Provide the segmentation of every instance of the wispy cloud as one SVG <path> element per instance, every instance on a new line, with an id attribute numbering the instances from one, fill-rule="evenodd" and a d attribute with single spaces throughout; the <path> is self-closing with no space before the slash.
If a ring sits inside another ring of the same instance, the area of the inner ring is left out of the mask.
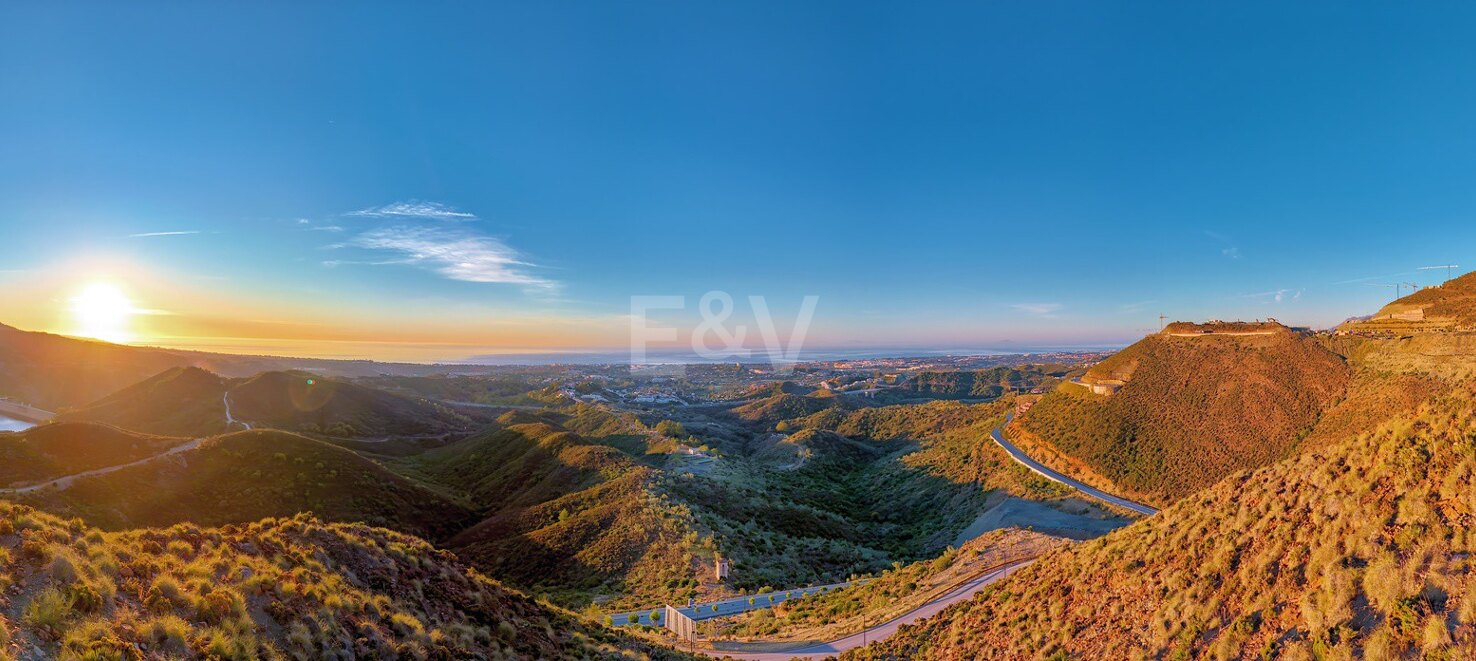
<path id="1" fill-rule="evenodd" d="M 478 217 L 470 213 L 459 211 L 452 207 L 440 203 L 416 201 L 412 200 L 407 202 L 399 202 L 378 207 L 372 207 L 350 212 L 346 216 L 378 217 L 417 218 L 456 221 L 475 221 Z"/>
<path id="2" fill-rule="evenodd" d="M 1281 303 L 1288 300 L 1294 301 L 1299 300 L 1302 295 L 1304 290 L 1278 289 L 1276 290 L 1241 295 L 1241 298 L 1270 299 L 1277 303 Z"/>
<path id="3" fill-rule="evenodd" d="M 1412 275 L 1414 271 L 1404 271 L 1404 272 L 1355 278 L 1340 281 L 1332 283 L 1334 285 L 1342 285 L 1362 283 L 1372 281 Z"/>
<path id="4" fill-rule="evenodd" d="M 1034 316 L 1047 318 L 1054 317 L 1056 313 L 1064 307 L 1058 303 L 1018 303 L 1010 306 L 1013 308 Z"/>
<path id="5" fill-rule="evenodd" d="M 159 237 L 168 236 L 172 236 L 195 235 L 203 233 L 198 230 L 183 230 L 181 231 L 166 231 L 138 233 L 128 235 L 129 238 Z"/>
<path id="6" fill-rule="evenodd" d="M 1144 301 L 1140 301 L 1122 304 L 1118 306 L 1119 311 L 1125 313 L 1131 313 L 1141 311 L 1148 306 L 1156 303 L 1156 300 L 1146 300 Z"/>
<path id="7" fill-rule="evenodd" d="M 1239 248 L 1235 241 L 1230 237 L 1221 233 L 1205 229 L 1204 234 L 1211 239 L 1221 244 L 1220 254 L 1228 259 L 1237 260 L 1241 258 L 1241 253 Z"/>
<path id="8" fill-rule="evenodd" d="M 498 239 L 478 234 L 435 227 L 393 226 L 368 231 L 345 242 L 343 246 L 398 253 L 399 258 L 371 262 L 376 265 L 393 264 L 409 264 L 428 268 L 449 279 L 469 282 L 515 284 L 544 293 L 558 289 L 559 283 L 532 273 L 533 265 L 523 259 L 517 251 Z M 336 260 L 335 265 L 350 262 Z"/>

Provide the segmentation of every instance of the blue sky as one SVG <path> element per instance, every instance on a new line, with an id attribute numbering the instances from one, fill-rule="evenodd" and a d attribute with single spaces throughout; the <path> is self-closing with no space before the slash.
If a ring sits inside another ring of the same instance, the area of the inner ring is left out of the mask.
<path id="1" fill-rule="evenodd" d="M 0 271 L 2 322 L 46 328 L 78 278 L 122 279 L 143 307 L 178 320 L 178 333 L 288 341 L 309 338 L 471 344 L 512 349 L 622 346 L 631 295 L 765 295 L 782 319 L 807 295 L 820 296 L 810 342 L 831 346 L 976 347 L 1127 342 L 1156 327 L 1159 312 L 1181 319 L 1269 317 L 1321 327 L 1375 309 L 1394 292 L 1367 283 L 1439 282 L 1423 265 L 1476 262 L 1476 130 L 1476 16 L 1468 6 L 1370 3 L 762 3 L 136 3 L 7 5 L 0 18 Z M 688 327 L 699 319 L 690 309 L 667 322 Z"/>

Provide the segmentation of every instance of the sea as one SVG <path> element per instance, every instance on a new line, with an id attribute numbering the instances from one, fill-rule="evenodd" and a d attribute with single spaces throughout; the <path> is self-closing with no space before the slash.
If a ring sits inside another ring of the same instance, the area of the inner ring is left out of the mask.
<path id="1" fill-rule="evenodd" d="M 0 432 L 23 431 L 30 428 L 35 425 L 31 423 L 13 419 L 8 417 L 0 416 Z"/>

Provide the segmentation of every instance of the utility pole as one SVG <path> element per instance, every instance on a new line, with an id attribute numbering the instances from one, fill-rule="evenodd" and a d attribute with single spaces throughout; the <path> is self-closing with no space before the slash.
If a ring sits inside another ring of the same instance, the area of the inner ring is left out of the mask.
<path id="1" fill-rule="evenodd" d="M 1167 318 L 1165 314 L 1161 313 L 1158 317 L 1160 322 L 1160 332 L 1164 330 L 1165 326 L 1165 322 Z"/>

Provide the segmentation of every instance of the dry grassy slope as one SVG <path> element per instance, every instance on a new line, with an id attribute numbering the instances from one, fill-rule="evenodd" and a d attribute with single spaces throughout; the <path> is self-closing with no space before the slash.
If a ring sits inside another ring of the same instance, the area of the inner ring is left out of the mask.
<path id="1" fill-rule="evenodd" d="M 849 658 L 1214 658 L 1473 658 L 1476 654 L 1476 531 L 1476 385 L 1468 382 L 1420 407 L 1422 412 L 1326 449 L 1307 453 L 1266 468 L 1238 474 L 1135 525 L 1047 557 L 983 595 Z"/>
<path id="2" fill-rule="evenodd" d="M 1340 330 L 1368 334 L 1395 334 L 1428 331 L 1462 331 L 1476 330 L 1476 273 L 1470 273 L 1438 286 L 1426 288 L 1392 302 L 1368 318 L 1350 321 L 1340 326 Z"/>
<path id="3" fill-rule="evenodd" d="M 433 539 L 446 538 L 470 524 L 474 515 L 457 503 L 352 452 L 327 443 L 280 431 L 247 431 L 209 439 L 191 451 L 106 474 L 78 479 L 67 489 L 24 496 L 24 501 L 58 514 L 79 516 L 104 529 L 168 525 L 185 522 L 207 525 L 237 523 L 310 511 L 331 521 L 362 521 Z"/>
<path id="4" fill-rule="evenodd" d="M 1178 337 L 1165 334 L 1149 336 L 1092 369 L 1095 375 L 1127 375 L 1127 384 L 1111 396 L 1085 394 L 1080 387 L 1063 388 L 1042 398 L 1019 422 L 1023 428 L 1129 491 L 1146 495 L 1154 504 L 1166 504 L 1206 486 L 1237 470 L 1261 466 L 1289 456 L 1300 435 L 1310 430 L 1323 412 L 1344 396 L 1352 371 L 1341 358 L 1306 336 L 1287 331 L 1267 335 Z"/>
<path id="5" fill-rule="evenodd" d="M 0 501 L 0 586 L 9 587 L 0 592 L 0 658 L 204 658 L 227 659 L 348 658 L 493 659 L 685 658 L 682 654 L 577 619 L 572 614 L 534 602 L 461 565 L 454 557 L 417 538 L 357 524 L 326 524 L 305 516 L 211 529 L 192 526 L 105 533 Z"/>
<path id="6" fill-rule="evenodd" d="M 0 487 L 41 482 L 94 469 L 128 463 L 150 456 L 187 441 L 183 438 L 143 435 L 106 426 L 82 423 L 51 423 L 15 433 L 0 433 Z"/>

